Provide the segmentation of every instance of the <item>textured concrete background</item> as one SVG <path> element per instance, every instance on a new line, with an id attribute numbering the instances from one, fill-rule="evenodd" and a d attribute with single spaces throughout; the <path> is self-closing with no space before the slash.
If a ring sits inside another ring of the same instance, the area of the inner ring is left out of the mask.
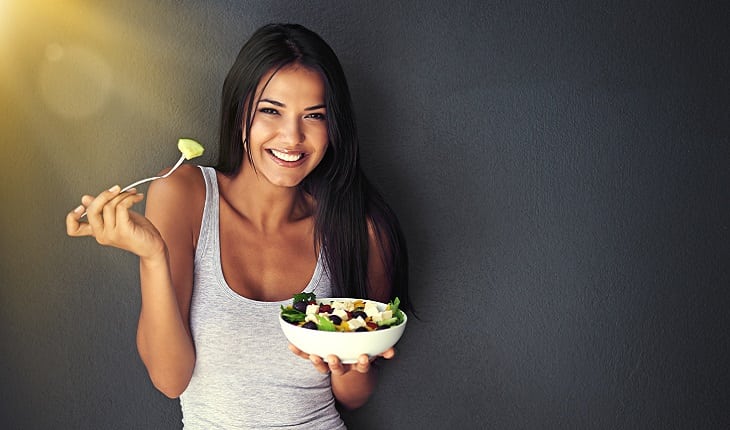
<path id="1" fill-rule="evenodd" d="M 411 323 L 370 404 L 345 416 L 351 429 L 545 429 L 728 428 L 728 329 L 730 136 L 728 7 L 695 2 L 499 1 L 450 2 L 144 1 L 0 1 L 0 370 L 0 426 L 9 429 L 179 429 L 179 404 L 154 391 L 138 358 L 134 342 L 139 303 L 137 261 L 132 255 L 65 237 L 63 219 L 81 195 L 153 174 L 176 160 L 178 136 L 196 137 L 210 149 L 201 163 L 215 160 L 220 85 L 238 50 L 254 29 L 270 21 L 297 21 L 321 33 L 338 53 L 350 80 L 361 135 L 364 166 L 403 220 L 411 251 L 413 299 L 424 317 Z"/>

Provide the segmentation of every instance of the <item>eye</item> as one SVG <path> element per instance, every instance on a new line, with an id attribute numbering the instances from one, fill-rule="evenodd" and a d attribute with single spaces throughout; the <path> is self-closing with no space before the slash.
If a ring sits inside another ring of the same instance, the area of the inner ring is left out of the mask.
<path id="1" fill-rule="evenodd" d="M 267 107 L 259 109 L 259 113 L 260 112 L 264 114 L 276 115 L 279 113 L 276 109 Z"/>
<path id="2" fill-rule="evenodd" d="M 318 112 L 316 113 L 312 113 L 307 115 L 305 118 L 316 119 L 314 120 L 322 121 L 326 120 L 326 114 Z"/>

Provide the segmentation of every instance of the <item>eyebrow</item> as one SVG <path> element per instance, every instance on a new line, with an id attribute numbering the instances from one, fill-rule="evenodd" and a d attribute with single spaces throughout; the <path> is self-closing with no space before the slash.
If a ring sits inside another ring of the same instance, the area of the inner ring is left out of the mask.
<path id="1" fill-rule="evenodd" d="M 258 103 L 265 102 L 272 104 L 279 107 L 286 107 L 286 105 L 285 104 L 275 100 L 271 99 L 260 99 Z M 312 106 L 311 106 L 304 109 L 305 111 L 318 110 L 316 109 L 326 108 L 326 104 L 320 104 Z"/>

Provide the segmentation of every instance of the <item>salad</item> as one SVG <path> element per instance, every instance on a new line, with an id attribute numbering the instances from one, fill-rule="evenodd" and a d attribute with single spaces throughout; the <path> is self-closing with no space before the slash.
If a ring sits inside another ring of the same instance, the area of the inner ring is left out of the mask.
<path id="1" fill-rule="evenodd" d="M 404 319 L 404 314 L 399 308 L 400 301 L 397 297 L 386 306 L 384 310 L 378 310 L 378 302 L 360 299 L 353 300 L 331 299 L 325 299 L 317 300 L 315 293 L 301 293 L 294 295 L 291 305 L 281 306 L 281 317 L 291 324 L 309 329 L 334 332 L 358 332 L 380 330 L 401 324 Z"/>

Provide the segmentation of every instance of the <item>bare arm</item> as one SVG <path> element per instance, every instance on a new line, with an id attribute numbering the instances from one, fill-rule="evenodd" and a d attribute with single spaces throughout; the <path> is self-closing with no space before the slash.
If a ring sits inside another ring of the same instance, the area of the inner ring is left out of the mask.
<path id="1" fill-rule="evenodd" d="M 334 396 L 340 404 L 349 409 L 356 409 L 365 404 L 375 389 L 377 381 L 377 373 L 366 355 L 361 355 L 358 362 L 348 369 L 337 360 L 330 364 L 332 388 Z M 385 257 L 382 252 L 389 252 L 388 248 L 384 250 L 380 245 L 373 226 L 368 222 L 369 243 L 368 278 L 370 287 L 369 298 L 378 301 L 388 303 L 392 287 L 386 272 Z M 390 360 L 396 353 L 392 347 L 381 356 Z"/>
<path id="2" fill-rule="evenodd" d="M 327 357 L 327 363 L 319 356 L 306 354 L 290 344 L 289 348 L 296 354 L 303 358 L 310 359 L 316 369 L 323 373 L 331 372 L 331 384 L 333 393 L 338 402 L 347 409 L 356 409 L 365 404 L 375 389 L 377 381 L 377 375 L 367 355 L 361 355 L 356 364 L 342 364 L 335 355 Z M 392 286 L 386 272 L 385 259 L 390 250 L 379 245 L 374 228 L 368 224 L 369 240 L 368 278 L 370 287 L 369 298 L 382 302 L 389 302 Z M 380 356 L 389 359 L 395 356 L 395 350 L 391 348 Z"/>
<path id="3" fill-rule="evenodd" d="M 192 228 L 195 212 L 189 203 L 198 199 L 190 199 L 191 190 L 195 189 L 195 180 L 201 178 L 197 167 L 186 167 L 165 180 L 155 182 L 150 186 L 146 210 L 146 216 L 158 229 L 166 245 L 165 252 L 152 258 L 140 258 L 140 271 L 142 298 L 137 337 L 137 344 L 140 356 L 146 367 L 154 385 L 169 398 L 178 397 L 185 389 L 190 381 L 195 363 L 195 351 L 190 331 L 189 314 L 193 280 L 194 241 Z"/>
<path id="4" fill-rule="evenodd" d="M 140 266 L 142 301 L 137 340 L 140 355 L 147 368 L 154 385 L 168 397 L 177 397 L 186 387 L 192 374 L 195 357 L 188 319 L 190 296 L 192 289 L 192 263 L 191 251 L 194 247 L 189 234 L 190 227 L 180 209 L 180 197 L 185 195 L 185 175 L 175 175 L 167 180 L 154 183 L 150 187 L 147 208 L 147 218 L 136 212 L 130 210 L 132 205 L 142 200 L 143 196 L 134 192 L 119 194 L 118 187 L 101 193 L 97 197 L 87 196 L 82 197 L 82 205 L 68 214 L 66 219 L 67 233 L 71 236 L 93 236 L 101 245 L 112 246 L 132 252 L 140 257 Z M 81 222 L 80 215 L 86 209 L 89 222 Z"/>
<path id="5" fill-rule="evenodd" d="M 155 259 L 140 259 L 141 294 L 142 301 L 137 334 L 137 345 L 140 356 L 146 367 L 154 386 L 171 399 L 177 397 L 186 389 L 191 377 L 195 361 L 195 354 L 186 313 L 180 308 L 178 296 L 170 274 L 170 258 L 167 251 Z"/>

